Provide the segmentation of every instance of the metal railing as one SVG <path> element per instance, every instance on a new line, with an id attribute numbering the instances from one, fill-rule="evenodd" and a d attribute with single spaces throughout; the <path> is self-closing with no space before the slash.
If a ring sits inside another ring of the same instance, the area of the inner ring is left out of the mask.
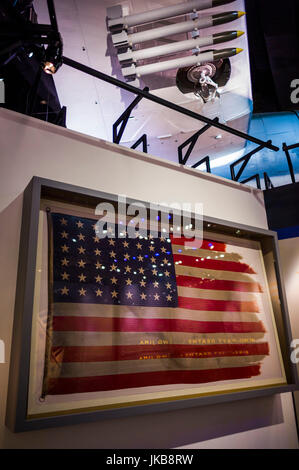
<path id="1" fill-rule="evenodd" d="M 184 115 L 195 119 L 208 125 L 219 129 L 241 138 L 247 141 L 250 141 L 274 151 L 278 151 L 279 147 L 273 145 L 238 130 L 225 125 L 217 121 L 210 119 L 205 116 L 201 115 L 162 98 L 151 93 L 145 89 L 142 90 L 127 83 L 121 81 L 116 78 L 87 66 L 67 57 L 62 57 L 63 63 L 75 69 L 83 72 L 89 75 L 109 83 L 134 94 L 139 98 L 138 103 L 142 97 L 143 98 L 178 112 Z M 128 110 L 132 111 L 134 100 L 123 114 L 124 115 Z"/>
<path id="2" fill-rule="evenodd" d="M 148 88 L 140 89 L 78 62 L 66 57 L 62 58 L 64 64 L 89 75 L 109 83 L 136 95 L 136 97 L 128 107 L 116 121 L 113 125 L 113 142 L 119 144 L 132 111 L 135 107 L 143 98 L 195 119 L 206 124 L 202 128 L 184 142 L 178 146 L 178 162 L 185 166 L 199 137 L 211 127 L 217 128 L 250 142 L 258 144 L 256 148 L 230 165 L 231 177 L 233 181 L 239 181 L 252 156 L 258 152 L 266 148 L 276 152 L 280 150 L 277 146 L 273 145 L 271 140 L 263 141 L 255 137 L 220 123 L 218 117 L 213 120 L 150 93 Z M 293 167 L 289 153 L 289 150 L 299 147 L 299 144 L 288 146 L 284 143 L 282 147 L 286 154 L 290 174 L 292 182 L 295 183 L 295 177 Z M 143 151 L 147 154 L 147 137 L 144 133 L 131 148 L 135 148 L 141 143 L 143 143 Z M 192 166 L 192 168 L 196 168 L 206 162 L 206 169 L 211 174 L 210 157 L 207 156 Z M 244 184 L 255 179 L 258 188 L 261 189 L 260 174 L 256 174 L 240 182 Z M 267 173 L 264 172 L 265 189 L 273 188 L 274 186 Z M 241 163 L 241 168 L 235 174 L 235 167 Z M 183 154 L 183 148 L 189 146 L 184 157 Z M 120 131 L 117 130 L 120 125 Z"/>

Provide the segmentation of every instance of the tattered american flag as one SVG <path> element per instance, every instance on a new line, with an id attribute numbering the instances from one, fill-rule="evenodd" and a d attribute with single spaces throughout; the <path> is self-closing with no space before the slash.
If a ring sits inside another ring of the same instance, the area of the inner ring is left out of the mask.
<path id="1" fill-rule="evenodd" d="M 192 249 L 186 247 L 184 238 L 163 237 L 111 238 L 99 239 L 95 232 L 95 220 L 59 213 L 48 213 L 51 236 L 49 240 L 49 313 L 43 391 L 43 395 L 69 394 L 179 384 L 195 384 L 244 379 L 260 375 L 261 360 L 270 353 L 268 343 L 263 341 L 265 329 L 259 318 L 257 296 L 261 295 L 263 289 L 254 279 L 254 270 L 243 262 L 239 253 L 227 253 L 225 244 L 210 240 L 204 240 L 201 247 Z M 124 232 L 126 227 L 118 226 Z"/>

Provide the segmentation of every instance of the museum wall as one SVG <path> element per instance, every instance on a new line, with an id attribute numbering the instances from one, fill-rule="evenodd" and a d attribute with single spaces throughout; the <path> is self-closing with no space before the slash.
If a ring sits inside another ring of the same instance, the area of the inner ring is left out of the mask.
<path id="1" fill-rule="evenodd" d="M 290 317 L 291 321 L 292 333 L 293 338 L 297 339 L 297 348 L 299 345 L 299 319 L 298 315 L 299 307 L 299 293 L 298 289 L 299 281 L 299 236 L 292 238 L 288 238 L 279 240 L 279 245 L 281 261 L 281 266 L 284 279 Z M 297 417 L 299 417 L 299 393 L 297 390 L 294 394 L 295 405 L 297 412 Z M 299 369 L 299 363 L 297 367 Z"/>
<path id="2" fill-rule="evenodd" d="M 267 222 L 262 192 L 226 180 L 133 151 L 0 108 L 1 167 L 0 180 L 0 291 L 1 296 L 0 337 L 5 343 L 6 362 L 0 365 L 0 448 L 178 448 L 297 448 L 298 444 L 292 399 L 291 395 L 287 394 L 190 409 L 109 420 L 93 423 L 14 434 L 4 426 L 11 339 L 12 333 L 22 206 L 22 193 L 32 176 L 39 176 L 110 193 L 125 194 L 129 197 L 150 201 L 203 203 L 205 215 L 252 226 L 267 228 Z"/>
<path id="3" fill-rule="evenodd" d="M 297 344 L 299 344 L 299 318 L 298 314 L 299 308 L 299 293 L 298 289 L 299 273 L 299 214 L 298 210 L 299 198 L 299 181 L 294 184 L 290 184 L 275 188 L 264 193 L 268 224 L 271 229 L 277 231 L 279 242 L 281 268 L 283 276 L 287 298 L 293 338 L 297 340 Z M 299 416 L 299 391 L 294 393 L 297 412 L 297 416 Z"/>
<path id="4" fill-rule="evenodd" d="M 295 338 L 299 338 L 299 321 L 298 316 L 299 294 L 298 290 L 299 280 L 299 237 L 296 237 L 279 240 L 279 245 L 281 265 L 282 271 L 284 278 L 288 302 L 288 306 L 290 317 L 292 321 L 293 337 Z"/>

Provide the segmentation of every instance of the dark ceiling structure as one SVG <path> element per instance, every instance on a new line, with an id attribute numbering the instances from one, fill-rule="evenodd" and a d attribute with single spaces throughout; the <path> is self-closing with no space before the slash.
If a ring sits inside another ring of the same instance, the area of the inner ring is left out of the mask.
<path id="1" fill-rule="evenodd" d="M 295 79 L 299 79 L 299 4 L 298 0 L 257 0 L 245 0 L 246 6 L 251 71 L 254 106 L 254 112 L 265 112 L 290 111 L 298 109 L 298 104 L 292 103 L 291 98 L 291 82 Z"/>
<path id="2" fill-rule="evenodd" d="M 1 0 L 0 5 L 0 78 L 4 79 L 5 85 L 5 103 L 3 107 L 50 122 L 65 126 L 65 109 L 61 107 L 52 76 L 42 72 L 40 64 L 45 52 L 45 48 L 36 34 L 36 44 L 29 39 L 31 28 L 38 27 L 37 19 L 32 0 L 21 0 L 17 1 L 7 0 Z"/>
<path id="3" fill-rule="evenodd" d="M 246 0 L 247 19 L 253 94 L 255 113 L 283 111 L 295 111 L 299 107 L 289 99 L 292 91 L 290 82 L 299 77 L 299 29 L 297 24 L 299 16 L 299 0 L 284 0 L 283 4 L 278 0 Z M 65 126 L 65 109 L 61 107 L 52 76 L 41 72 L 40 62 L 45 50 L 44 45 L 40 44 L 32 45 L 24 43 L 16 49 L 11 48 L 13 40 L 6 31 L 23 31 L 27 24 L 37 25 L 37 19 L 34 9 L 32 0 L 1 0 L 0 5 L 0 78 L 4 78 L 5 83 L 6 99 L 5 107 L 26 114 L 32 115 L 40 119 Z"/>

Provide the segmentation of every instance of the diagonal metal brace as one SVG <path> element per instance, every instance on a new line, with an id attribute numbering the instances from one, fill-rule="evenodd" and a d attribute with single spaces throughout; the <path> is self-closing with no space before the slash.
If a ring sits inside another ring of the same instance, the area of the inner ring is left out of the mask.
<path id="1" fill-rule="evenodd" d="M 184 142 L 178 147 L 178 158 L 179 164 L 185 165 L 187 162 L 196 144 L 199 137 L 211 127 L 211 124 L 207 124 L 203 127 Z M 183 156 L 183 149 L 189 145 L 189 147 L 184 157 Z M 215 118 L 212 122 L 219 122 L 219 118 Z"/>
<path id="2" fill-rule="evenodd" d="M 257 185 L 257 188 L 260 189 L 261 189 L 261 185 L 260 178 L 259 174 L 256 174 L 240 182 L 241 184 L 245 184 L 250 181 L 255 180 Z"/>
<path id="3" fill-rule="evenodd" d="M 115 122 L 113 125 L 113 143 L 119 144 L 120 142 L 131 114 L 132 110 L 136 107 L 143 97 L 143 96 L 138 95 L 132 102 L 128 107 L 122 114 Z M 142 90 L 145 92 L 148 92 L 150 88 L 146 87 Z M 118 128 L 120 124 L 120 128 L 118 132 L 118 129 Z"/>
<path id="4" fill-rule="evenodd" d="M 147 153 L 147 136 L 148 135 L 144 134 L 131 146 L 131 149 L 136 149 L 142 142 L 142 148 L 144 153 Z"/>
<path id="5" fill-rule="evenodd" d="M 58 32 L 58 26 L 56 14 L 54 2 L 54 0 L 47 0 L 48 14 L 49 12 L 50 22 L 52 27 L 54 31 Z"/>
<path id="6" fill-rule="evenodd" d="M 271 180 L 266 172 L 264 172 L 264 176 L 265 188 L 266 190 L 274 188 L 274 186 Z"/>
<path id="7" fill-rule="evenodd" d="M 61 126 L 66 128 L 66 115 L 67 109 L 64 105 L 59 112 L 55 121 L 54 124 Z"/>
<path id="8" fill-rule="evenodd" d="M 235 162 L 230 165 L 231 177 L 231 179 L 235 181 L 239 181 L 239 180 L 249 161 L 253 155 L 261 150 L 267 146 L 266 143 L 259 145 L 258 147 L 239 159 Z M 237 174 L 235 174 L 235 166 L 239 164 L 239 163 L 243 162 Z M 270 139 L 268 142 L 267 140 L 267 144 L 271 146 L 272 142 Z"/>
<path id="9" fill-rule="evenodd" d="M 284 144 L 287 148 L 289 150 L 296 149 L 294 148 L 299 148 L 299 143 L 297 143 L 292 145 L 286 146 L 286 144 Z"/>
<path id="10" fill-rule="evenodd" d="M 126 90 L 136 95 L 141 96 L 149 100 L 187 116 L 210 125 L 213 127 L 220 129 L 238 137 L 255 143 L 259 145 L 263 144 L 266 147 L 274 151 L 278 151 L 279 147 L 273 145 L 269 145 L 268 143 L 235 129 L 223 124 L 219 122 L 217 123 L 206 117 L 174 103 L 151 93 L 147 92 L 120 80 L 73 60 L 67 57 L 63 56 L 63 63 L 82 72 L 99 79 Z"/>
<path id="11" fill-rule="evenodd" d="M 292 183 L 295 183 L 295 177 L 294 170 L 290 154 L 289 155 L 289 150 L 291 150 L 299 147 L 299 144 L 295 144 L 290 146 L 287 146 L 284 142 L 282 148 L 286 155 L 289 171 L 291 177 Z"/>
<path id="12" fill-rule="evenodd" d="M 192 168 L 196 168 L 201 165 L 201 164 L 206 163 L 206 171 L 209 173 L 211 173 L 210 160 L 210 158 L 211 157 L 207 156 L 205 157 L 193 165 Z"/>

